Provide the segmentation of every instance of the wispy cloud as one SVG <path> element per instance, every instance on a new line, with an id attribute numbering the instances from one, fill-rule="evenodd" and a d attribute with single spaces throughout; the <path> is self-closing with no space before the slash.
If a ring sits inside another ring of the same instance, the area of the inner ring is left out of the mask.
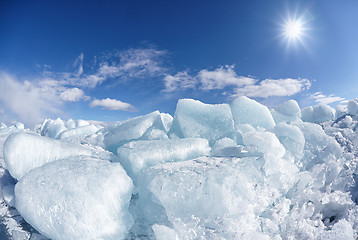
<path id="1" fill-rule="evenodd" d="M 321 92 L 317 92 L 313 94 L 312 93 L 311 97 L 316 100 L 314 101 L 320 104 L 329 104 L 335 102 L 344 102 L 345 98 L 343 98 L 336 96 L 332 94 L 327 96 Z"/>
<path id="2" fill-rule="evenodd" d="M 164 67 L 162 59 L 167 55 L 166 51 L 159 50 L 151 48 L 142 48 L 138 49 L 130 49 L 123 51 L 115 51 L 102 56 L 95 66 L 91 66 L 91 73 L 86 72 L 83 66 L 84 54 L 82 53 L 78 56 L 73 65 L 76 69 L 71 72 L 55 72 L 48 69 L 42 73 L 47 78 L 53 79 L 62 85 L 74 86 L 84 88 L 93 88 L 102 83 L 108 79 L 116 79 L 119 83 L 141 78 L 148 78 L 158 76 L 162 76 L 167 72 L 167 68 Z"/>
<path id="3" fill-rule="evenodd" d="M 178 90 L 184 90 L 188 88 L 199 89 L 205 91 L 226 89 L 225 94 L 229 93 L 231 97 L 243 96 L 265 98 L 273 96 L 291 96 L 305 90 L 309 89 L 312 83 L 307 79 L 294 79 L 290 78 L 282 79 L 266 79 L 262 81 L 252 77 L 238 76 L 234 69 L 234 65 L 227 65 L 219 67 L 214 70 L 203 69 L 193 76 L 190 75 L 186 72 L 180 72 L 174 75 L 166 75 L 164 78 L 165 92 L 172 92 Z"/>
<path id="4" fill-rule="evenodd" d="M 128 111 L 131 112 L 136 111 L 135 107 L 128 103 L 123 102 L 119 100 L 107 98 L 105 99 L 100 100 L 96 99 L 94 100 L 89 104 L 91 108 L 92 107 L 102 107 L 103 109 L 114 110 Z"/>

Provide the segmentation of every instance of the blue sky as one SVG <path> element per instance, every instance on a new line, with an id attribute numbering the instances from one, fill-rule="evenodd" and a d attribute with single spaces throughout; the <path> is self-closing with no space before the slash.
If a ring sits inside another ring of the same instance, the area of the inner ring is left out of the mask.
<path id="1" fill-rule="evenodd" d="M 174 114 L 177 99 L 192 98 L 208 103 L 219 103 L 230 102 L 237 96 L 246 95 L 271 107 L 289 99 L 296 99 L 302 107 L 324 103 L 336 105 L 358 96 L 357 80 L 358 74 L 358 14 L 358 2 L 353 0 L 338 1 L 328 0 L 306 1 L 203 1 L 151 1 L 143 0 L 121 1 L 17 1 L 3 0 L 0 5 L 0 121 L 19 121 L 32 125 L 48 117 L 77 118 L 107 121 L 121 120 L 158 110 Z M 289 40 L 284 34 L 284 25 L 290 19 L 300 19 L 302 26 L 300 39 Z"/>

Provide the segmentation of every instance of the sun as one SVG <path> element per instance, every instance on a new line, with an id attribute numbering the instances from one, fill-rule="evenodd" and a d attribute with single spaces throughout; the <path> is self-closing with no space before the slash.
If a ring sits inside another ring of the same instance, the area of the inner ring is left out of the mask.
<path id="1" fill-rule="evenodd" d="M 280 34 L 283 39 L 287 41 L 287 45 L 288 47 L 293 45 L 297 47 L 297 44 L 301 45 L 305 45 L 304 41 L 308 36 L 309 32 L 308 23 L 308 18 L 304 15 L 299 16 L 295 14 L 293 15 L 288 15 L 288 17 L 287 18 L 282 20 L 281 27 L 281 34 Z"/>
<path id="2" fill-rule="evenodd" d="M 284 34 L 287 38 L 291 40 L 300 39 L 301 36 L 303 31 L 302 23 L 298 20 L 290 20 L 285 24 L 284 29 Z"/>

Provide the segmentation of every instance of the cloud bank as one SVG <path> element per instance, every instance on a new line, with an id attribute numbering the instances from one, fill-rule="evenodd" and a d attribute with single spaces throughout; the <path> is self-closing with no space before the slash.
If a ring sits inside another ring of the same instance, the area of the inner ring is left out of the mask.
<path id="1" fill-rule="evenodd" d="M 63 102 L 55 90 L 54 91 L 47 86 L 42 86 L 38 84 L 27 81 L 22 82 L 17 80 L 16 78 L 6 73 L 0 73 L 0 103 L 4 109 L 4 113 L 11 113 L 16 115 L 20 121 L 28 125 L 33 126 L 45 117 L 45 116 L 54 114 L 58 115 L 61 111 L 59 109 L 62 105 Z"/>

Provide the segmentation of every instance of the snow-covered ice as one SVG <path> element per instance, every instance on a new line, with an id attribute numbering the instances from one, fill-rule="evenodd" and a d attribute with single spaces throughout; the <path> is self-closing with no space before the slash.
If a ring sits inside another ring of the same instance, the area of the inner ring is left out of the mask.
<path id="1" fill-rule="evenodd" d="M 174 117 L 157 111 L 121 122 L 107 123 L 79 120 L 47 119 L 33 130 L 26 129 L 22 123 L 0 125 L 0 238 L 33 240 L 56 239 L 207 239 L 357 239 L 358 235 L 358 103 L 357 99 L 349 100 L 346 105 L 339 105 L 334 109 L 326 105 L 311 106 L 301 109 L 296 101 L 290 100 L 272 109 L 246 97 L 239 97 L 229 104 L 206 104 L 196 100 L 186 99 L 179 100 Z"/>

